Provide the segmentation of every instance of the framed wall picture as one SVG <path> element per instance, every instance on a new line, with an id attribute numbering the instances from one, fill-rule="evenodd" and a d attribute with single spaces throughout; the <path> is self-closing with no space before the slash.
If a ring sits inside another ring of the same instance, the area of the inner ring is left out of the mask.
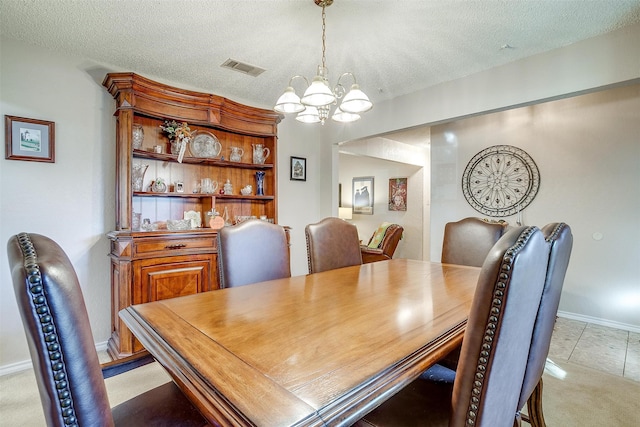
<path id="1" fill-rule="evenodd" d="M 374 177 L 355 177 L 353 180 L 353 214 L 362 214 L 373 215 L 374 201 Z"/>
<path id="2" fill-rule="evenodd" d="M 389 193 L 388 210 L 393 211 L 407 211 L 407 177 L 404 178 L 393 178 L 389 179 Z"/>
<path id="3" fill-rule="evenodd" d="M 55 137 L 55 122 L 20 117 L 5 115 L 5 159 L 44 162 L 55 163 L 54 141 Z"/>
<path id="4" fill-rule="evenodd" d="M 306 167 L 306 158 L 296 157 L 291 156 L 290 159 L 290 180 L 306 181 L 307 170 Z"/>

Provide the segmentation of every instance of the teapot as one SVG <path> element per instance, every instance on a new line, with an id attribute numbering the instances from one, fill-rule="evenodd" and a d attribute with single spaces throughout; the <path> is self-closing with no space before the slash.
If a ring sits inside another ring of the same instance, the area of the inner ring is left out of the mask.
<path id="1" fill-rule="evenodd" d="M 266 159 L 267 159 L 270 154 L 270 150 L 262 144 L 252 144 L 253 150 L 253 163 L 256 164 L 264 164 Z"/>
<path id="2" fill-rule="evenodd" d="M 244 150 L 240 147 L 232 147 L 234 146 L 230 147 L 231 152 L 230 157 L 230 161 L 235 162 L 240 162 L 244 153 Z"/>

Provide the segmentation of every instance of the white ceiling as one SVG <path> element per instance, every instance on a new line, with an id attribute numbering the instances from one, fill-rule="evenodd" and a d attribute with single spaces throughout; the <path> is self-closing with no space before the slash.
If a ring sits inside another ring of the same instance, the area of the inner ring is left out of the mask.
<path id="1" fill-rule="evenodd" d="M 0 36 L 91 59 L 108 70 L 136 72 L 147 77 L 179 83 L 184 87 L 213 93 L 258 107 L 271 108 L 293 75 L 301 74 L 311 79 L 321 58 L 321 8 L 309 0 L 0 0 Z M 573 43 L 640 21 L 640 0 L 337 0 L 327 9 L 326 52 L 331 84 L 335 84 L 338 76 L 347 71 L 354 72 L 361 87 L 374 103 Z M 229 57 L 267 70 L 257 78 L 219 67 Z M 293 85 L 299 94 L 303 91 L 302 80 Z"/>

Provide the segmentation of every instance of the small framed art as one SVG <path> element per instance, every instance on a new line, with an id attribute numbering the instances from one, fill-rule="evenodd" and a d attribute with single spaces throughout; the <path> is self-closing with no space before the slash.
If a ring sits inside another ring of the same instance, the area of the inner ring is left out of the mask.
<path id="1" fill-rule="evenodd" d="M 389 181 L 389 193 L 388 210 L 393 211 L 407 211 L 407 178 L 390 178 Z"/>
<path id="2" fill-rule="evenodd" d="M 374 177 L 355 177 L 353 180 L 353 214 L 362 214 L 373 215 L 374 201 Z"/>
<path id="3" fill-rule="evenodd" d="M 291 156 L 290 159 L 290 180 L 306 181 L 307 172 L 306 165 L 306 158 L 296 157 Z"/>
<path id="4" fill-rule="evenodd" d="M 55 137 L 55 122 L 20 117 L 5 115 L 5 159 L 44 162 L 55 163 L 54 143 Z"/>

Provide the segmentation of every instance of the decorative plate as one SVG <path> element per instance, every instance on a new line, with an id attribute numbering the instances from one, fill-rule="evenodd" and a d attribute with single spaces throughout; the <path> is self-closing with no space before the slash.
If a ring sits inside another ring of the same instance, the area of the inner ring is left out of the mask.
<path id="1" fill-rule="evenodd" d="M 540 177 L 538 169 L 534 161 L 525 151 L 513 146 L 505 145 L 498 145 L 482 150 L 469 161 L 462 176 L 462 191 L 468 203 L 477 211 L 492 217 L 502 217 L 517 214 L 529 205 L 537 194 L 540 184 Z"/>
<path id="2" fill-rule="evenodd" d="M 219 155 L 222 148 L 220 143 L 216 136 L 206 131 L 195 131 L 190 143 L 190 149 L 194 157 L 205 158 L 213 158 Z"/>

